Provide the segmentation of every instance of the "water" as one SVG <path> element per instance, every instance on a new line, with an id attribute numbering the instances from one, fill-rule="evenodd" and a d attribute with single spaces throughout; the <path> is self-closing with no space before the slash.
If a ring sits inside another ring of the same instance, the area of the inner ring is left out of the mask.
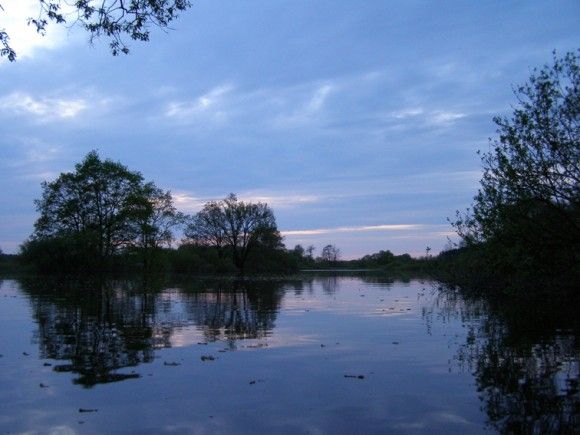
<path id="1" fill-rule="evenodd" d="M 313 276 L 290 280 L 252 280 L 246 281 L 199 279 L 177 282 L 108 281 L 104 282 L 59 282 L 43 279 L 3 280 L 0 292 L 0 433 L 169 433 L 286 434 L 395 433 L 574 432 L 578 430 L 578 382 L 579 362 L 575 323 L 560 315 L 555 321 L 476 300 L 466 300 L 455 292 L 438 290 L 435 283 L 420 280 L 398 281 L 376 276 Z"/>

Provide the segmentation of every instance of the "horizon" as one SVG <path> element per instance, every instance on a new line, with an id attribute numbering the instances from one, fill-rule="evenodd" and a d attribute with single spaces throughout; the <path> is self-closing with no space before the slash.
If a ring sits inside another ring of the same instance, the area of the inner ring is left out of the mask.
<path id="1" fill-rule="evenodd" d="M 325 244 L 334 244 L 347 260 L 384 250 L 421 257 L 428 245 L 436 255 L 455 234 L 446 219 L 470 205 L 482 173 L 477 149 L 485 150 L 495 131 L 492 116 L 509 114 L 516 102 L 511 87 L 525 82 L 531 70 L 551 61 L 553 49 L 559 54 L 578 48 L 580 3 L 572 1 L 506 4 L 497 2 L 463 3 L 391 2 L 371 1 L 363 3 L 256 1 L 250 7 L 231 1 L 218 4 L 199 0 L 173 24 L 168 34 L 155 29 L 148 43 L 131 42 L 129 56 L 112 57 L 104 39 L 89 47 L 82 31 L 68 31 L 50 24 L 44 38 L 25 25 L 34 0 L 27 0 L 0 10 L 0 29 L 7 29 L 20 56 L 15 64 L 0 59 L 0 237 L 0 249 L 13 254 L 32 232 L 37 215 L 33 202 L 41 193 L 40 183 L 70 170 L 93 148 L 104 158 L 118 161 L 174 194 L 176 208 L 187 213 L 197 212 L 206 201 L 236 193 L 240 199 L 266 202 L 272 207 L 288 250 L 296 244 L 317 246 L 316 256 Z"/>

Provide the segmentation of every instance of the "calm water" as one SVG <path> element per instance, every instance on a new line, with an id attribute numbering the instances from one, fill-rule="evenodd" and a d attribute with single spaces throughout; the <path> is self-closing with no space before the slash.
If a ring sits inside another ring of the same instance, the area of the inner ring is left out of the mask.
<path id="1" fill-rule="evenodd" d="M 168 284 L 122 281 L 98 283 L 58 282 L 34 279 L 1 281 L 0 290 L 0 433 L 246 433 L 290 434 L 389 433 L 573 432 L 578 430 L 579 399 L 578 392 L 579 357 L 575 325 L 561 315 L 555 320 L 505 307 L 494 307 L 477 300 L 467 301 L 454 292 L 438 290 L 436 284 L 417 280 L 406 282 L 377 277 L 326 276 L 283 281 L 193 280 Z"/>

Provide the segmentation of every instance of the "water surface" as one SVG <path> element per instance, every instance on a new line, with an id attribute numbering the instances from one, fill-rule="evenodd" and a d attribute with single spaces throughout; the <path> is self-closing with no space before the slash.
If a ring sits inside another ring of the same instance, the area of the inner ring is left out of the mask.
<path id="1" fill-rule="evenodd" d="M 95 282 L 61 281 L 33 278 L 2 281 L 0 291 L 0 433 L 277 433 L 394 433 L 573 432 L 578 429 L 578 353 L 575 327 L 564 321 L 540 325 L 521 313 L 511 314 L 479 300 L 466 300 L 456 292 L 440 291 L 435 283 L 420 280 L 400 281 L 378 276 L 315 276 L 286 280 L 243 280 L 192 279 L 179 282 L 149 282 L 129 280 Z"/>

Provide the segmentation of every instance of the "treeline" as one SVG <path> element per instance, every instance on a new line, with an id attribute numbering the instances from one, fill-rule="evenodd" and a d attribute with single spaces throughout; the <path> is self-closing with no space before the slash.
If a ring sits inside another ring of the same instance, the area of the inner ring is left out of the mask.
<path id="1" fill-rule="evenodd" d="M 276 223 L 273 211 L 267 204 L 240 201 L 233 193 L 223 200 L 207 202 L 198 213 L 189 216 L 176 210 L 171 192 L 160 189 L 152 182 L 146 182 L 139 172 L 132 171 L 120 163 L 101 158 L 96 151 L 91 151 L 71 172 L 63 173 L 54 181 L 42 183 L 42 197 L 35 202 L 39 216 L 34 225 L 34 232 L 22 246 L 19 257 L 7 258 L 5 268 L 14 270 L 16 266 L 43 273 L 71 273 L 132 272 L 136 271 L 202 274 L 271 273 L 292 273 L 301 269 L 376 268 L 397 269 L 415 267 L 417 262 L 408 255 L 396 256 L 387 250 L 352 261 L 340 261 L 341 251 L 332 244 L 323 247 L 319 256 L 314 256 L 315 246 L 286 249 Z M 179 246 L 173 248 L 178 234 L 182 235 Z"/>
<path id="2" fill-rule="evenodd" d="M 577 300 L 580 277 L 580 72 L 577 53 L 569 53 L 561 58 L 554 57 L 553 64 L 533 71 L 528 83 L 514 89 L 518 103 L 510 117 L 495 117 L 498 138 L 490 142 L 490 151 L 482 155 L 483 177 L 472 207 L 464 213 L 458 213 L 454 224 L 461 239 L 459 246 L 438 256 L 434 270 L 441 279 L 488 293 L 546 297 L 565 294 Z"/>
<path id="3" fill-rule="evenodd" d="M 296 245 L 289 253 L 293 256 L 302 270 L 335 270 L 339 269 L 352 270 L 386 271 L 389 272 L 424 272 L 429 271 L 433 264 L 432 257 L 428 256 L 419 258 L 415 258 L 408 254 L 396 255 L 388 250 L 382 250 L 373 254 L 366 255 L 358 259 L 348 260 L 341 260 L 341 254 L 340 249 L 330 244 L 323 247 L 319 256 L 314 255 L 316 248 L 311 245 L 305 248 L 300 245 Z"/>
<path id="4" fill-rule="evenodd" d="M 42 197 L 35 202 L 40 215 L 34 226 L 34 232 L 21 247 L 21 262 L 40 272 L 76 273 L 117 272 L 138 270 L 212 273 L 280 271 L 292 271 L 298 268 L 293 256 L 287 253 L 278 230 L 273 212 L 266 204 L 240 201 L 233 193 L 223 200 L 208 202 L 199 213 L 192 216 L 185 215 L 176 209 L 171 193 L 158 188 L 153 182 L 146 182 L 139 172 L 132 171 L 120 163 L 103 159 L 93 150 L 71 172 L 63 173 L 54 181 L 42 183 Z M 170 249 L 176 240 L 176 233 L 185 234 L 178 249 Z"/>

